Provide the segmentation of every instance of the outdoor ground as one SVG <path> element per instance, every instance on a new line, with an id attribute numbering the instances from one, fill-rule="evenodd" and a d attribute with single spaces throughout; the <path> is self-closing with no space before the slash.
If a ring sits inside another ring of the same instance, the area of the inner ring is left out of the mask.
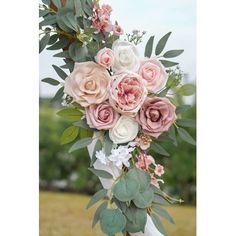
<path id="1" fill-rule="evenodd" d="M 99 224 L 93 229 L 91 228 L 91 224 L 95 210 L 96 210 L 96 206 L 88 210 L 84 209 L 91 197 L 77 194 L 62 193 L 40 192 L 40 236 L 105 236 L 100 232 Z M 196 231 L 196 214 L 195 216 L 196 211 L 194 207 L 184 206 L 177 206 L 173 207 L 168 207 L 167 209 L 174 219 L 176 223 L 173 225 L 163 221 L 169 235 L 170 236 L 195 236 L 196 234 L 195 229 Z"/>

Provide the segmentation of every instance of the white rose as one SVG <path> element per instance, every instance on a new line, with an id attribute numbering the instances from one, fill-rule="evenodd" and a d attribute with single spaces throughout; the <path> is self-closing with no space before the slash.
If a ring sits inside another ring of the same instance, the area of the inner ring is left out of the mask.
<path id="1" fill-rule="evenodd" d="M 136 47 L 131 43 L 129 42 L 116 40 L 113 44 L 112 49 L 114 53 L 114 64 L 112 68 L 114 72 L 116 72 L 122 70 L 127 70 L 135 72 L 137 72 L 139 68 L 140 63 L 138 51 Z"/>
<path id="2" fill-rule="evenodd" d="M 133 119 L 129 117 L 125 116 L 121 116 L 114 127 L 110 130 L 109 131 L 109 135 L 111 140 L 116 144 L 126 143 L 135 139 L 138 133 L 139 127 L 138 123 Z"/>

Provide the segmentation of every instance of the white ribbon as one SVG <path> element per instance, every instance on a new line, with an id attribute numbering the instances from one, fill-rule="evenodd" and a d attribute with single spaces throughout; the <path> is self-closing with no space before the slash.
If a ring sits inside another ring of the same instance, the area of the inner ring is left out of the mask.
<path id="1" fill-rule="evenodd" d="M 132 236 L 162 236 L 164 235 L 160 233 L 155 226 L 150 216 L 147 213 L 147 221 L 145 227 L 144 234 L 143 232 L 133 233 L 128 233 Z M 104 170 L 108 172 L 113 175 L 114 179 L 121 175 L 121 171 L 117 166 L 113 165 L 105 165 L 103 164 L 97 159 L 95 163 L 94 164 L 94 168 L 100 170 Z M 109 189 L 111 188 L 114 181 L 115 180 L 109 179 L 99 178 L 104 189 Z M 96 142 L 96 140 L 95 140 L 87 147 L 90 157 L 91 158 L 92 158 L 93 152 Z M 96 134 L 93 136 L 96 137 Z"/>

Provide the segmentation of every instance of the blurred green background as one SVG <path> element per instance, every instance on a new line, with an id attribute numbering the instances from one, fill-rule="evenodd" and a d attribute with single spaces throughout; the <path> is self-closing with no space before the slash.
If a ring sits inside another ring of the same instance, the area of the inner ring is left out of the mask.
<path id="1" fill-rule="evenodd" d="M 39 116 L 40 126 L 40 141 L 39 145 L 40 155 L 39 159 L 40 171 L 40 190 L 47 190 L 77 192 L 85 194 L 94 194 L 100 187 L 99 179 L 86 169 L 89 167 L 89 157 L 86 149 L 71 154 L 67 154 L 70 144 L 64 146 L 60 145 L 60 136 L 65 128 L 71 124 L 56 116 L 56 112 L 59 110 L 60 104 L 54 103 L 50 103 L 50 99 L 40 99 L 40 112 Z M 163 189 L 176 197 L 180 197 L 185 200 L 185 204 L 192 205 L 196 205 L 196 147 L 184 142 L 178 138 L 178 145 L 177 147 L 169 143 L 163 143 L 163 147 L 171 154 L 170 157 L 154 156 L 157 161 L 165 166 L 165 174 L 163 178 L 165 182 Z M 183 113 L 183 117 L 194 119 L 196 118 L 196 107 L 194 104 L 191 109 Z M 197 132 L 193 129 L 189 129 L 190 134 L 195 137 Z"/>

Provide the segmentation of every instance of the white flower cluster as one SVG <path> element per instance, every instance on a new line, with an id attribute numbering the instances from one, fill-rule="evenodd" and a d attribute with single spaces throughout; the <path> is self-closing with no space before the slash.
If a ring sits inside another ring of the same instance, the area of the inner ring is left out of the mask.
<path id="1" fill-rule="evenodd" d="M 127 167 L 131 166 L 130 165 L 129 160 L 131 157 L 131 152 L 133 152 L 135 148 L 135 142 L 131 142 L 124 146 L 121 145 L 116 148 L 114 148 L 111 150 L 111 154 L 108 156 L 107 157 L 103 149 L 99 151 L 98 152 L 97 150 L 95 155 L 98 160 L 100 160 L 101 163 L 107 165 L 113 164 L 119 168 L 121 169 L 123 164 Z"/>

